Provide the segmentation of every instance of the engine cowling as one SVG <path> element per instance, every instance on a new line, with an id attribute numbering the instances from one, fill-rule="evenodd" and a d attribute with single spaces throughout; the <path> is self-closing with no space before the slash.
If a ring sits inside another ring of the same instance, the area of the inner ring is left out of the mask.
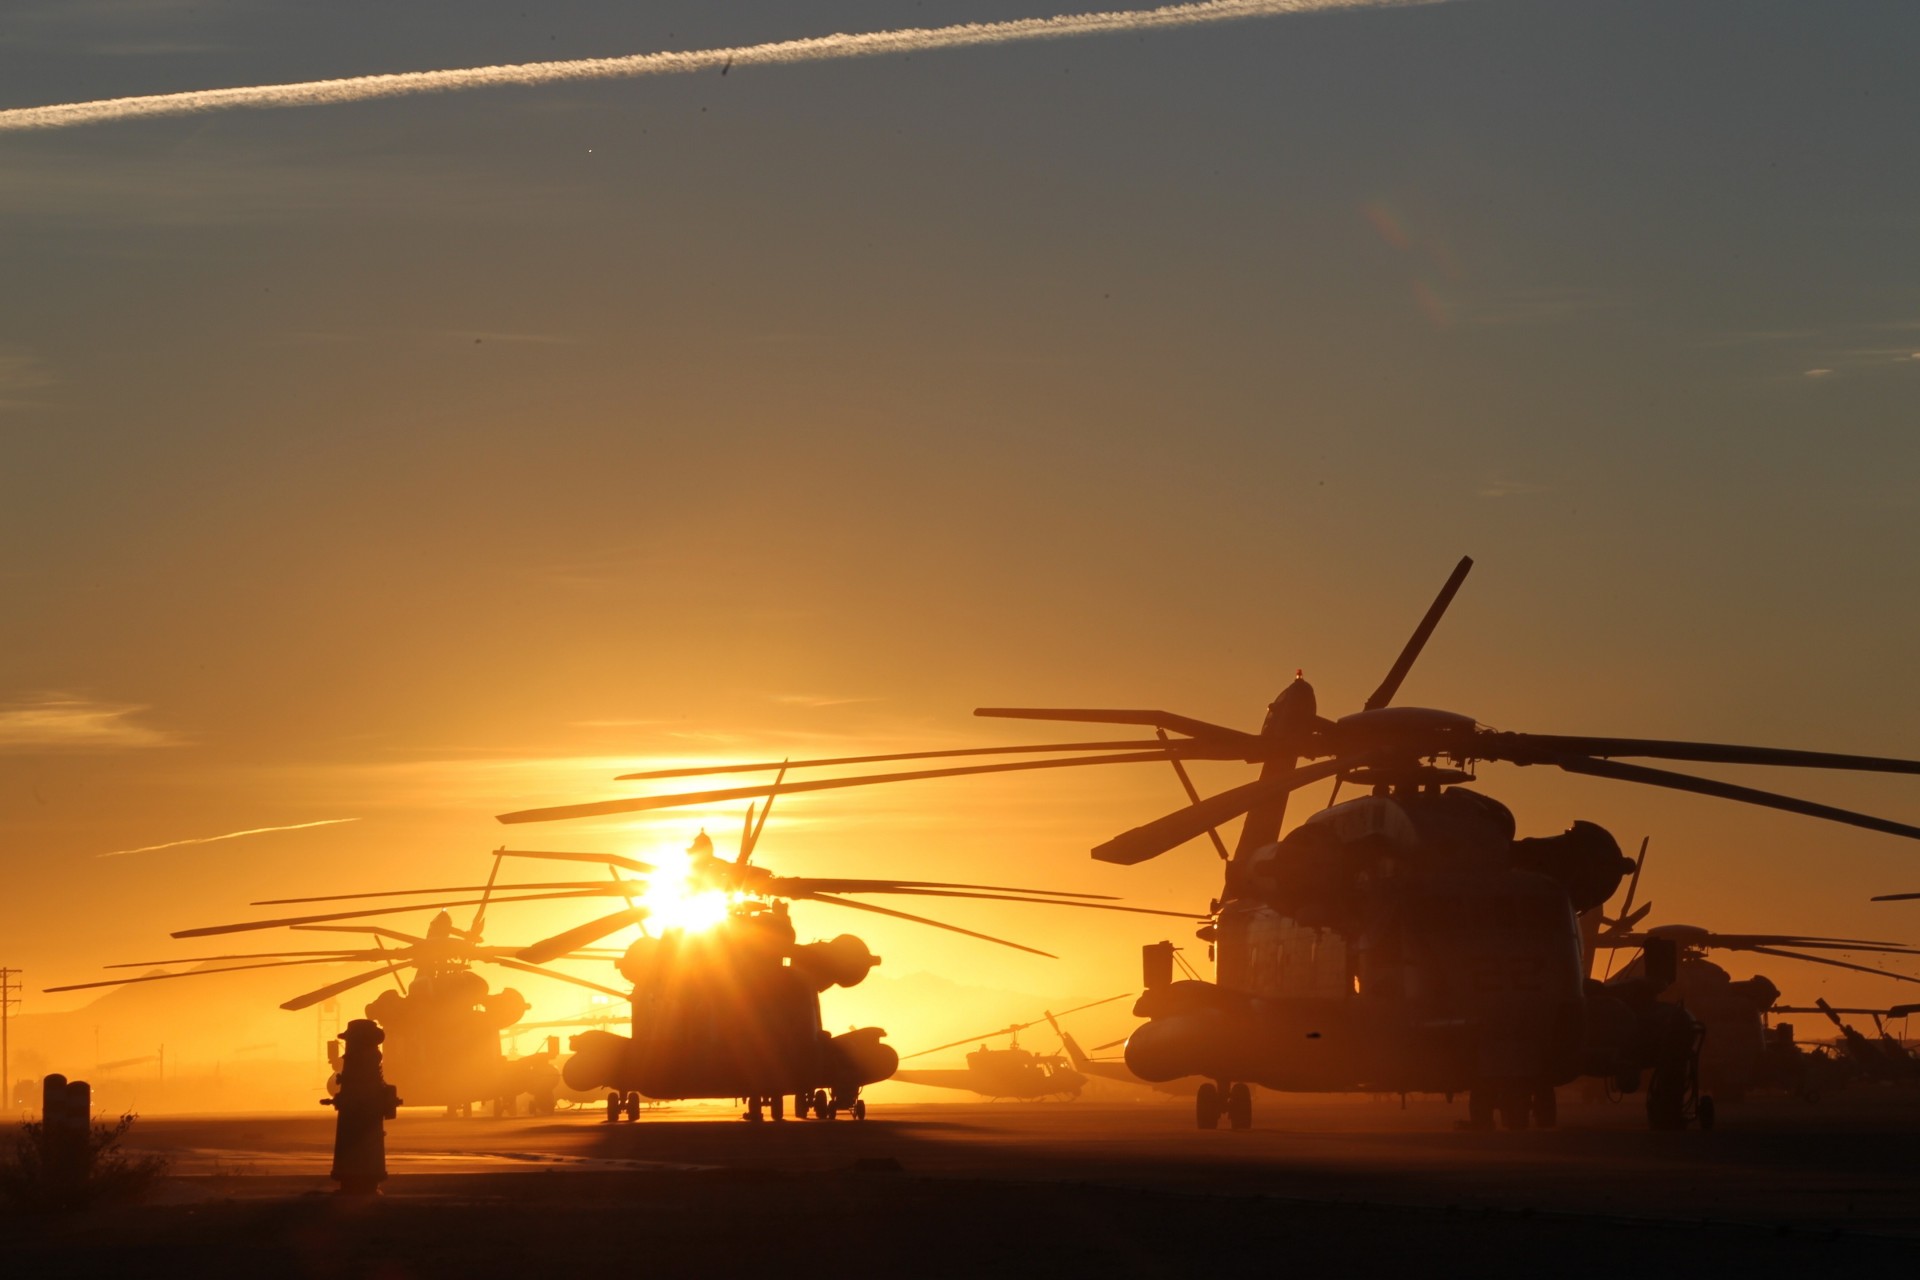
<path id="1" fill-rule="evenodd" d="M 819 992 L 833 986 L 850 987 L 857 986 L 880 961 L 858 937 L 842 934 L 827 942 L 818 942 L 796 946 L 792 952 L 792 967 Z"/>

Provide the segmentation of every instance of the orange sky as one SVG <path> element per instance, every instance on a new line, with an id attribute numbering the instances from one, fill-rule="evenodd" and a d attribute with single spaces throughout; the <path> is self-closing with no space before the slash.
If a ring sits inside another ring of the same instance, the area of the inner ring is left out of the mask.
<path id="1" fill-rule="evenodd" d="M 477 880 L 503 840 L 640 853 L 690 839 L 693 814 L 509 831 L 495 812 L 621 794 L 611 775 L 663 761 L 920 749 L 1019 739 L 1022 728 L 970 719 L 976 704 L 1158 706 L 1248 728 L 1298 666 L 1331 714 L 1359 707 L 1459 554 L 1479 564 L 1399 698 L 1519 731 L 1629 733 L 1920 757 L 1916 571 L 1916 176 L 1899 122 L 1913 117 L 1909 14 L 1843 27 L 1793 5 L 1563 7 L 1488 2 L 923 57 L 143 123 L 0 139 L 0 273 L 14 302 L 0 335 L 0 775 L 0 962 L 27 970 L 29 1011 L 74 1006 L 38 989 L 169 951 L 168 930 L 247 916 L 252 898 Z M 5 105 L 324 75 L 772 39 L 885 22 L 869 7 L 552 7 L 536 33 L 513 6 L 480 4 L 463 31 L 367 34 L 279 6 L 87 6 L 118 38 L 39 0 L 0 44 Z M 1087 848 L 1180 802 L 1169 773 L 1120 770 L 942 782 L 782 801 L 762 849 L 780 872 L 988 879 L 1203 907 L 1219 876 L 1203 842 L 1134 870 L 1091 864 Z M 1920 885 L 1913 843 L 1698 798 L 1491 765 L 1482 780 L 1537 835 L 1586 817 L 1655 852 L 1642 892 L 1669 923 L 1920 939 L 1920 908 L 1865 901 Z M 1060 951 L 1059 962 L 801 906 L 802 932 L 859 931 L 897 976 L 923 971 L 1010 993 L 1097 997 L 1130 983 L 1159 923 L 987 904 L 928 912 Z M 1907 781 L 1744 771 L 1724 776 L 1920 822 L 1920 788 Z M 1898 1000 L 1907 989 L 1768 962 L 1790 999 Z M 574 917 L 535 909 L 493 918 L 494 940 L 536 936 Z M 925 21 L 1018 16 L 1011 6 L 946 4 Z M 335 823 L 103 858 L 240 829 Z M 1735 22 L 1749 44 L 1739 59 L 1698 52 Z M 1245 768 L 1211 766 L 1203 790 L 1245 780 Z M 725 848 L 740 810 L 708 816 Z M 538 1017 L 572 998 L 535 991 Z"/>

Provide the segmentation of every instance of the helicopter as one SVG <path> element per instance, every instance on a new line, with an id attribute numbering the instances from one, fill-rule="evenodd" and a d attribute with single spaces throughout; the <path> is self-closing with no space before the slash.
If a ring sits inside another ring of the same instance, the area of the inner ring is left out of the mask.
<path id="1" fill-rule="evenodd" d="M 1920 952 L 1893 944 L 1776 934 L 1729 934 L 1678 924 L 1655 927 L 1639 934 L 1619 933 L 1601 942 L 1603 948 L 1644 948 L 1649 942 L 1666 941 L 1677 950 L 1674 981 L 1658 998 L 1678 1002 L 1700 1021 L 1706 1033 L 1700 1061 L 1702 1088 L 1721 1100 L 1739 1100 L 1752 1088 L 1772 1085 L 1804 1093 L 1799 1072 L 1783 1071 L 1768 1039 L 1766 1017 L 1780 996 L 1780 989 L 1763 974 L 1737 981 L 1706 956 L 1710 950 L 1750 952 L 1845 968 L 1907 982 L 1920 981 L 1908 975 L 1782 948 L 1875 952 L 1912 955 Z M 1638 956 L 1620 972 L 1628 981 L 1642 976 L 1644 960 Z"/>
<path id="2" fill-rule="evenodd" d="M 1019 1033 L 1044 1021 L 1065 1038 L 1054 1018 L 1127 998 L 1128 992 L 1068 1009 L 1061 1014 L 1046 1013 L 1041 1020 L 1012 1024 L 994 1031 L 970 1036 L 906 1056 L 904 1061 L 979 1041 L 979 1048 L 967 1055 L 965 1069 L 922 1069 L 896 1070 L 891 1079 L 902 1083 L 968 1090 L 990 1099 L 1038 1100 L 1047 1098 L 1076 1099 L 1089 1081 L 1062 1053 L 1037 1054 L 1019 1044 Z M 1005 1049 L 989 1049 L 984 1042 L 1004 1035 L 1011 1039 Z"/>
<path id="3" fill-rule="evenodd" d="M 1635 931 L 1651 910 L 1651 905 L 1633 906 L 1645 866 L 1649 841 L 1643 839 L 1618 917 L 1609 920 L 1596 911 L 1581 923 L 1592 936 L 1588 952 L 1642 949 L 1650 942 L 1669 944 L 1675 949 L 1675 979 L 1658 998 L 1683 1005 L 1701 1024 L 1706 1033 L 1700 1061 L 1701 1087 L 1719 1100 L 1738 1100 L 1754 1087 L 1773 1087 L 1804 1096 L 1808 1091 L 1806 1070 L 1787 1036 L 1785 1053 L 1767 1027 L 1767 1015 L 1781 995 L 1778 987 L 1763 974 L 1737 980 L 1706 956 L 1709 951 L 1742 952 L 1850 970 L 1907 982 L 1920 981 L 1908 975 L 1809 952 L 1861 952 L 1914 955 L 1920 951 L 1896 943 L 1783 934 L 1717 932 L 1692 925 L 1668 924 Z M 1643 976 L 1645 960 L 1642 955 L 1631 960 L 1620 976 L 1627 981 Z M 1613 979 L 1611 959 L 1603 983 Z"/>
<path id="4" fill-rule="evenodd" d="M 609 1091 L 609 1113 L 637 1120 L 641 1099 L 744 1097 L 743 1120 L 784 1119 L 788 1097 L 796 1118 L 866 1117 L 862 1088 L 892 1076 L 899 1058 L 878 1027 L 857 1028 L 835 1037 L 822 1028 L 819 998 L 826 989 L 857 986 L 880 961 L 859 938 L 845 933 L 825 942 L 800 943 L 789 910 L 792 901 L 809 901 L 888 916 L 1049 957 L 1050 953 L 999 937 L 844 896 L 848 894 L 882 894 L 1060 905 L 1181 916 L 1189 914 L 1123 906 L 1086 894 L 943 882 L 781 876 L 751 862 L 772 803 L 757 814 L 750 805 L 734 859 L 720 859 L 704 829 L 689 847 L 678 876 L 611 854 L 542 854 L 607 866 L 629 905 L 525 948 L 521 959 L 548 962 L 630 926 L 664 926 L 635 940 L 616 963 L 631 986 L 631 1038 L 600 1030 L 578 1034 L 562 1076 L 570 1089 Z M 654 873 L 648 881 L 619 881 L 619 871 L 640 866 Z M 689 920 L 684 908 L 699 903 L 706 918 Z"/>
<path id="5" fill-rule="evenodd" d="M 376 966 L 283 1001 L 283 1010 L 300 1011 L 378 979 L 391 977 L 396 986 L 366 1004 L 365 1013 L 387 1031 L 384 1069 L 408 1105 L 444 1106 L 450 1115 L 471 1116 L 474 1101 L 491 1101 L 496 1115 L 512 1113 L 520 1096 L 529 1095 L 535 1113 L 551 1112 L 559 1077 L 550 1052 L 510 1058 L 502 1050 L 501 1033 L 521 1020 L 530 1007 L 521 992 L 509 987 L 496 991 L 470 966 L 485 963 L 536 974 L 615 997 L 623 994 L 610 987 L 515 959 L 516 946 L 484 946 L 480 941 L 493 886 L 492 878 L 468 928 L 459 928 L 445 909 L 439 909 L 421 936 L 378 925 L 346 925 L 300 918 L 183 930 L 173 937 L 209 936 L 286 924 L 298 931 L 360 934 L 371 939 L 375 946 L 200 956 L 112 965 L 107 968 L 144 968 L 159 964 L 217 963 L 223 966 L 48 988 L 63 991 L 204 976 L 241 970 L 372 961 Z M 338 1089 L 339 1045 L 329 1043 L 329 1094 Z M 411 970 L 411 984 L 401 976 Z"/>
<path id="6" fill-rule="evenodd" d="M 1833 1065 L 1845 1078 L 1864 1082 L 1909 1084 L 1920 1080 L 1920 1058 L 1909 1044 L 1886 1029 L 1886 1020 L 1896 1017 L 1905 1018 L 1920 1008 L 1920 1004 L 1895 1005 L 1887 1009 L 1849 1008 L 1839 1009 L 1818 998 L 1812 1007 L 1788 1006 L 1777 1008 L 1778 1013 L 1820 1013 L 1840 1032 L 1839 1053 Z M 1877 1034 L 1870 1038 L 1844 1021 L 1840 1014 L 1872 1017 Z M 1784 1024 L 1790 1038 L 1791 1024 Z"/>
<path id="7" fill-rule="evenodd" d="M 1606 903 L 1635 864 L 1601 825 L 1579 820 L 1559 835 L 1518 839 L 1511 809 L 1469 786 L 1481 761 L 1537 766 L 1727 799 L 1919 839 L 1917 827 L 1785 795 L 1628 761 L 1642 759 L 1920 774 L 1913 760 L 1687 741 L 1497 731 L 1455 711 L 1390 705 L 1474 562 L 1463 557 L 1361 710 L 1334 721 L 1319 715 L 1315 691 L 1300 672 L 1272 703 L 1258 734 L 1156 709 L 980 707 L 977 716 L 1153 728 L 1156 738 L 785 762 L 775 784 L 619 799 L 546 811 L 547 816 L 628 812 L 739 798 L 968 774 L 1154 762 L 1174 764 L 1189 804 L 1094 847 L 1094 859 L 1129 866 L 1157 857 L 1237 817 L 1245 818 L 1202 938 L 1216 949 L 1216 981 L 1180 980 L 1149 965 L 1136 1014 L 1148 1020 L 1126 1042 L 1126 1065 L 1147 1081 L 1202 1076 L 1195 1103 L 1199 1126 L 1250 1123 L 1249 1083 L 1300 1092 L 1466 1093 L 1471 1127 L 1556 1122 L 1555 1088 L 1585 1074 L 1613 1080 L 1625 1092 L 1646 1084 L 1648 1124 L 1663 1130 L 1713 1122 L 1712 1102 L 1698 1093 L 1701 1024 L 1681 1006 L 1659 1000 L 1678 958 L 1671 939 L 1649 940 L 1643 976 L 1592 984 L 1578 918 Z M 783 782 L 787 768 L 1003 753 L 1050 754 L 1054 757 Z M 1192 760 L 1240 761 L 1260 766 L 1257 779 L 1204 798 L 1184 775 Z M 1331 779 L 1334 799 L 1283 837 L 1281 829 L 1292 792 Z M 1337 804 L 1342 786 L 1367 793 Z"/>

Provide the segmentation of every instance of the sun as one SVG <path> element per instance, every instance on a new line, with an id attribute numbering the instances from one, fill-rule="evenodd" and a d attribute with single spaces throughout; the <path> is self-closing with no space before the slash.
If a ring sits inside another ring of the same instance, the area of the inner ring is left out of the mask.
<path id="1" fill-rule="evenodd" d="M 694 860 L 686 851 L 674 850 L 650 858 L 655 868 L 638 902 L 648 910 L 648 924 L 659 930 L 679 930 L 691 933 L 710 929 L 727 918 L 736 896 L 720 889 L 702 886 L 694 879 Z"/>

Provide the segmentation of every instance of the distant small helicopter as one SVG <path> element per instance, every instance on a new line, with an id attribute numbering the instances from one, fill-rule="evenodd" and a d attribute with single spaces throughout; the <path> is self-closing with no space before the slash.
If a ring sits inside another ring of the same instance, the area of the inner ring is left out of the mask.
<path id="1" fill-rule="evenodd" d="M 1775 1011 L 1783 1014 L 1820 1013 L 1840 1032 L 1837 1057 L 1830 1058 L 1837 1078 L 1848 1083 L 1912 1084 L 1920 1081 L 1920 1059 L 1913 1047 L 1887 1030 L 1885 1020 L 1896 1017 L 1904 1018 L 1920 1010 L 1920 1004 L 1896 1005 L 1884 1010 L 1857 1008 L 1836 1009 L 1822 998 L 1811 1007 L 1795 1006 L 1780 1007 Z M 1841 1014 L 1872 1017 L 1877 1034 L 1871 1038 L 1844 1021 Z"/>
<path id="2" fill-rule="evenodd" d="M 251 961 L 247 963 L 50 988 L 60 991 L 205 976 L 241 970 L 374 961 L 376 966 L 285 1001 L 282 1009 L 299 1011 L 378 979 L 391 977 L 396 986 L 367 1004 L 365 1015 L 380 1022 L 386 1031 L 384 1072 L 408 1105 L 443 1106 L 452 1114 L 470 1115 L 475 1101 L 491 1102 L 497 1114 L 511 1114 L 519 1097 L 527 1095 L 535 1112 L 551 1111 L 558 1073 L 545 1053 L 511 1059 L 501 1049 L 501 1032 L 517 1023 L 528 1010 L 528 1001 L 512 987 L 496 991 L 470 966 L 484 963 L 532 973 L 619 998 L 622 993 L 610 987 L 515 959 L 516 946 L 484 946 L 480 942 L 492 881 L 468 928 L 459 929 L 445 910 L 439 910 L 421 936 L 381 926 L 316 923 L 306 919 L 246 923 L 180 931 L 174 937 L 208 936 L 287 924 L 299 931 L 361 934 L 372 938 L 375 947 L 197 956 L 106 966 L 110 968 L 143 968 L 163 964 Z M 401 976 L 410 970 L 414 976 L 410 984 Z M 402 945 L 389 949 L 387 939 Z"/>
<path id="3" fill-rule="evenodd" d="M 1122 999 L 1133 993 L 1125 993 L 1068 1009 L 1059 1015 L 1046 1013 L 1041 1020 L 1014 1024 L 907 1055 L 901 1062 L 977 1042 L 980 1047 L 967 1055 L 965 1069 L 920 1068 L 895 1071 L 891 1079 L 901 1083 L 967 1090 L 993 1100 L 1076 1099 L 1089 1081 L 1086 1075 L 1071 1065 L 1068 1057 L 1060 1053 L 1037 1054 L 1019 1044 L 1019 1033 L 1045 1020 L 1062 1036 L 1055 1018 Z M 1009 1047 L 1002 1049 L 989 1048 L 984 1041 L 1009 1036 Z"/>
<path id="4" fill-rule="evenodd" d="M 1558 836 L 1520 839 L 1508 807 L 1467 787 L 1478 761 L 1530 765 L 1719 797 L 1918 839 L 1920 827 L 1712 779 L 1620 761 L 1619 757 L 1920 774 L 1913 760 L 1684 741 L 1496 732 L 1457 712 L 1390 705 L 1473 563 L 1463 557 L 1363 709 L 1336 721 L 1319 716 L 1313 688 L 1297 673 L 1255 734 L 1156 709 L 980 708 L 979 716 L 1153 727 L 1158 739 L 984 748 L 790 763 L 776 784 L 616 800 L 546 811 L 543 816 L 602 814 L 934 777 L 1126 763 L 1173 763 L 1191 803 L 1094 848 L 1095 859 L 1126 865 L 1149 860 L 1245 815 L 1211 922 L 1199 934 L 1218 951 L 1215 983 L 1148 971 L 1136 1013 L 1148 1020 L 1127 1041 L 1127 1066 L 1149 1081 L 1200 1076 L 1195 1115 L 1201 1127 L 1250 1120 L 1247 1081 L 1280 1090 L 1467 1094 L 1470 1125 L 1555 1123 L 1555 1088 L 1583 1074 L 1613 1079 L 1624 1091 L 1646 1083 L 1648 1123 L 1660 1130 L 1712 1124 L 1713 1108 L 1697 1089 L 1702 1026 L 1681 1007 L 1656 998 L 1674 979 L 1654 957 L 1675 957 L 1669 940 L 1649 943 L 1649 976 L 1591 985 L 1578 917 L 1605 904 L 1634 865 L 1604 828 L 1580 821 Z M 1046 758 L 785 783 L 787 768 L 1006 753 L 1056 754 Z M 1242 761 L 1261 766 L 1258 779 L 1202 799 L 1183 771 L 1192 760 Z M 1289 795 L 1320 780 L 1335 783 L 1330 805 L 1281 837 Z M 1369 794 L 1334 804 L 1346 784 Z"/>

